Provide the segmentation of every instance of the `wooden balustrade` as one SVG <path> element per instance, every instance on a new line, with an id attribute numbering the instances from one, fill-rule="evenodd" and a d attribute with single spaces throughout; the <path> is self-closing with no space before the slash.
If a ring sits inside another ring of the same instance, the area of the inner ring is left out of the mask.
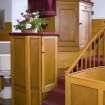
<path id="1" fill-rule="evenodd" d="M 76 60 L 72 66 L 67 70 L 69 71 L 65 71 L 68 73 L 73 72 L 75 72 L 79 70 L 83 70 L 85 67 L 85 69 L 87 68 L 96 67 L 98 63 L 98 66 L 102 66 L 101 60 L 103 60 L 100 58 L 105 58 L 105 27 L 97 33 L 92 39 L 85 47 L 78 58 Z M 102 47 L 103 45 L 103 49 Z M 103 62 L 104 64 L 104 61 Z"/>
<path id="2" fill-rule="evenodd" d="M 81 53 L 80 55 L 76 60 L 72 66 L 65 72 L 65 79 L 66 83 L 65 81 L 66 86 L 64 87 L 66 87 L 65 90 L 66 88 L 65 95 L 65 105 L 71 105 L 70 99 L 71 97 L 70 91 L 71 93 L 70 87 L 71 89 L 70 84 L 69 86 L 71 80 L 70 73 L 76 72 L 84 70 L 91 68 L 93 68 L 101 66 L 105 66 L 105 27 L 102 29 L 97 33 L 96 34 L 84 48 Z"/>

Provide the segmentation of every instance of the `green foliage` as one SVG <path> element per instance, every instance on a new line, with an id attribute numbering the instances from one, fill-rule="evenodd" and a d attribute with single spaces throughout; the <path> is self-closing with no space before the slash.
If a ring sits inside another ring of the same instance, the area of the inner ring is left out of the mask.
<path id="1" fill-rule="evenodd" d="M 23 18 L 22 22 L 21 20 L 20 22 L 19 19 L 17 20 L 18 24 L 14 26 L 15 28 L 21 30 L 22 31 L 28 29 L 30 29 L 35 30 L 37 27 L 38 31 L 43 31 L 41 30 L 47 26 L 47 20 L 46 22 L 45 18 L 40 18 L 40 14 L 37 10 L 37 12 L 34 12 L 26 11 L 26 15 L 25 13 L 21 13 L 21 15 Z"/>

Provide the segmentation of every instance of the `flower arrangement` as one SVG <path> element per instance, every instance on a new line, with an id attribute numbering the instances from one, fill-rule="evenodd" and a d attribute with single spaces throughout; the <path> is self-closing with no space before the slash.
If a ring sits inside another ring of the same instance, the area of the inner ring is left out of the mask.
<path id="1" fill-rule="evenodd" d="M 20 21 L 19 19 L 17 20 L 18 24 L 14 26 L 16 30 L 17 29 L 23 31 L 29 29 L 33 30 L 34 31 L 37 29 L 38 32 L 42 31 L 42 29 L 44 29 L 47 25 L 47 20 L 46 22 L 45 18 L 40 18 L 40 12 L 39 11 L 33 12 L 31 12 L 28 10 L 27 9 L 25 13 L 22 12 L 21 15 L 23 19 Z"/>

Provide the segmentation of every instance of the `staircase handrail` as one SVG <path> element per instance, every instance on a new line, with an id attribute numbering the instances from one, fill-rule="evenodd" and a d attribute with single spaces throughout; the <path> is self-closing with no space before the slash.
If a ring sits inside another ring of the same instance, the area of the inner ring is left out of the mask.
<path id="1" fill-rule="evenodd" d="M 105 27 L 104 27 L 99 31 L 94 35 L 94 36 L 83 49 L 80 54 L 74 62 L 68 69 L 68 71 L 67 69 L 65 73 L 67 73 L 67 74 L 71 72 L 73 69 L 74 68 L 75 68 L 77 64 L 84 54 L 89 48 L 96 39 L 102 35 L 102 33 L 105 33 Z"/>

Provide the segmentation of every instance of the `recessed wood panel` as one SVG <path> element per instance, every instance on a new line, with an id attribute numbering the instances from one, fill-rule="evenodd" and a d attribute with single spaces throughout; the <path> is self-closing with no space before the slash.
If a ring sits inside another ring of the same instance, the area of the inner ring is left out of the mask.
<path id="1" fill-rule="evenodd" d="M 93 36 L 104 27 L 105 27 L 105 19 L 92 19 L 92 36 Z"/>
<path id="2" fill-rule="evenodd" d="M 55 73 L 56 75 L 55 71 L 56 73 L 55 69 L 56 69 L 54 65 L 57 65 L 55 64 L 56 62 L 55 63 L 56 59 L 55 57 L 56 55 L 55 49 L 56 51 L 55 44 L 55 40 L 52 38 L 44 38 L 44 42 L 45 40 L 44 45 L 45 46 L 43 46 L 45 50 L 45 53 L 43 53 L 44 57 L 44 63 L 45 67 L 44 65 L 45 79 L 46 80 L 45 83 L 46 85 L 50 83 L 53 83 L 55 80 Z"/>
<path id="3" fill-rule="evenodd" d="M 15 59 L 13 67 L 14 68 L 13 72 L 14 76 L 14 84 L 20 85 L 21 86 L 25 86 L 26 84 L 26 73 L 25 69 L 26 71 L 25 63 L 26 59 L 25 58 L 25 42 L 24 38 L 17 38 L 15 39 L 14 40 L 14 47 L 15 45 L 14 50 L 14 54 L 13 59 Z"/>
<path id="4" fill-rule="evenodd" d="M 73 84 L 71 84 L 71 104 L 74 105 L 98 105 L 98 90 L 97 89 L 93 89 L 90 87 L 86 87 Z"/>
<path id="5" fill-rule="evenodd" d="M 41 79 L 40 75 L 41 77 L 41 38 L 31 38 L 30 41 L 30 66 L 31 72 L 30 76 L 31 78 L 31 88 L 38 89 L 40 88 L 40 81 L 41 83 L 40 77 Z"/>
<path id="6" fill-rule="evenodd" d="M 41 95 L 40 91 L 35 91 L 34 87 L 31 91 L 31 98 L 32 96 L 31 101 L 31 105 L 41 105 L 40 101 L 41 102 L 40 96 L 41 98 L 40 93 Z"/>
<path id="7" fill-rule="evenodd" d="M 42 31 L 47 32 L 55 32 L 55 17 L 53 16 L 51 17 L 46 17 L 47 25 L 45 29 Z"/>
<path id="8" fill-rule="evenodd" d="M 73 11 L 69 9 L 70 10 L 62 9 L 59 11 L 60 17 L 59 15 L 60 19 L 59 17 L 60 21 L 60 25 L 59 23 L 60 28 L 59 33 L 60 31 L 60 36 L 59 40 L 62 41 L 63 41 L 66 42 L 64 41 L 70 42 L 68 41 L 73 41 L 73 37 L 74 33 L 72 29 L 73 26 L 74 28 L 74 24 L 75 20 L 71 17 L 73 17 L 74 13 Z M 71 21 L 69 25 L 68 23 L 68 19 L 69 20 Z M 69 31 L 65 31 L 65 29 L 67 30 Z"/>
<path id="9" fill-rule="evenodd" d="M 103 98 L 103 105 L 105 105 L 105 98 Z M 103 91 L 103 97 L 105 97 L 105 91 Z"/>
<path id="10" fill-rule="evenodd" d="M 60 33 L 59 39 L 58 42 L 58 51 L 63 52 L 77 51 L 80 48 L 82 48 L 87 44 L 91 37 L 91 15 L 92 3 L 87 2 L 79 1 L 78 2 L 74 0 L 75 1 L 58 0 L 57 3 L 57 16 L 55 18 L 55 24 L 56 22 L 55 26 L 57 27 L 55 27 L 57 32 Z"/>
<path id="11" fill-rule="evenodd" d="M 56 30 L 59 34 L 60 33 L 58 44 L 58 48 L 60 48 L 57 50 L 61 51 L 61 46 L 63 49 L 62 51 L 70 51 L 72 47 L 77 47 L 78 45 L 78 36 L 79 28 L 78 24 L 79 16 L 78 18 L 79 14 L 79 10 L 78 12 L 79 7 L 78 3 L 68 2 L 57 2 L 57 15 L 55 19 L 56 19 Z"/>
<path id="12" fill-rule="evenodd" d="M 14 99 L 14 105 L 26 105 L 26 92 L 25 88 L 20 87 L 22 88 L 16 86 L 14 89 L 15 90 L 14 95 L 15 96 Z"/>
<path id="13" fill-rule="evenodd" d="M 12 48 L 11 46 L 12 50 L 11 48 L 12 54 L 12 83 L 13 91 L 12 89 L 13 93 L 13 104 L 16 105 L 27 105 L 27 82 L 26 84 L 28 77 L 26 75 L 27 71 L 26 68 L 27 70 L 26 66 L 27 62 L 26 64 L 26 55 L 25 50 L 26 52 L 26 46 L 25 48 L 26 41 L 23 35 L 23 37 L 16 37 L 15 35 L 13 39 L 12 37 L 12 43 L 11 41 Z"/>
<path id="14" fill-rule="evenodd" d="M 43 89 L 41 90 L 45 91 L 49 91 L 50 90 L 55 86 L 56 82 L 57 70 L 56 66 L 57 62 L 56 63 L 57 58 L 55 57 L 57 57 L 57 53 L 55 52 L 57 52 L 57 48 L 56 43 L 57 45 L 57 39 L 54 37 L 49 37 L 51 38 L 47 37 L 44 37 L 42 41 L 42 46 L 43 44 L 42 49 L 42 85 L 43 83 L 42 87 Z"/>

